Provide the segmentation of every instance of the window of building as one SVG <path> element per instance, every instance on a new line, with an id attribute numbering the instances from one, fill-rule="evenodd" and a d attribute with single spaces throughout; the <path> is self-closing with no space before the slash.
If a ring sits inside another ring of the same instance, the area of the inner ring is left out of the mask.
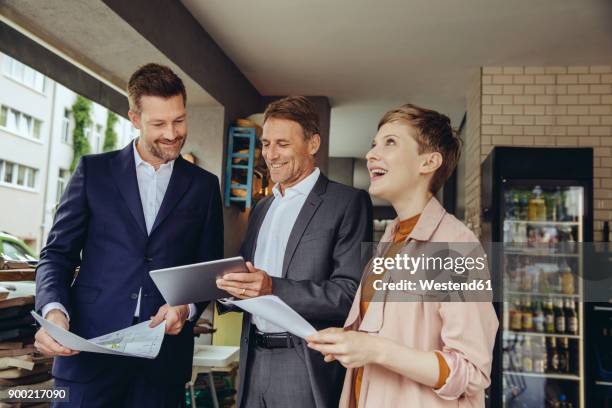
<path id="1" fill-rule="evenodd" d="M 59 170 L 57 186 L 56 203 L 59 203 L 62 197 L 67 185 L 70 175 L 69 171 L 65 169 L 59 169 Z"/>
<path id="2" fill-rule="evenodd" d="M 18 82 L 41 93 L 44 93 L 45 85 L 45 76 L 24 64 L 8 56 L 4 56 L 3 70 L 5 75 Z"/>
<path id="3" fill-rule="evenodd" d="M 33 126 L 32 130 L 32 134 L 33 134 L 35 138 L 40 140 L 41 136 L 41 130 L 42 122 L 39 120 L 35 120 L 34 118 L 32 125 Z"/>
<path id="4" fill-rule="evenodd" d="M 36 185 L 35 183 L 36 179 L 37 170 L 32 168 L 27 168 L 27 187 L 34 189 Z"/>
<path id="5" fill-rule="evenodd" d="M 13 171 L 14 165 L 11 163 L 3 162 L 3 167 L 0 171 L 3 174 L 2 181 L 6 183 L 12 183 L 13 181 Z"/>
<path id="6" fill-rule="evenodd" d="M 94 125 L 90 125 L 84 128 L 84 135 L 87 140 L 89 144 L 90 148 L 93 147 L 92 138 L 92 126 Z"/>
<path id="7" fill-rule="evenodd" d="M 42 121 L 31 116 L 11 108 L 4 106 L 0 107 L 0 126 L 6 130 L 17 135 L 37 140 L 41 140 L 41 135 Z"/>
<path id="8" fill-rule="evenodd" d="M 99 152 L 102 150 L 103 130 L 103 126 L 99 124 L 95 124 L 95 130 L 94 143 L 92 146 L 95 152 Z"/>
<path id="9" fill-rule="evenodd" d="M 62 142 L 69 144 L 71 143 L 70 131 L 71 115 L 71 111 L 68 109 L 64 109 L 64 114 L 62 120 L 62 128 L 61 132 Z"/>
<path id="10" fill-rule="evenodd" d="M 17 169 L 17 184 L 23 186 L 27 185 L 26 184 L 26 168 L 23 166 L 18 166 Z"/>
<path id="11" fill-rule="evenodd" d="M 30 167 L 4 160 L 0 160 L 0 184 L 9 185 L 27 188 L 32 190 L 36 188 L 36 181 L 38 170 Z"/>

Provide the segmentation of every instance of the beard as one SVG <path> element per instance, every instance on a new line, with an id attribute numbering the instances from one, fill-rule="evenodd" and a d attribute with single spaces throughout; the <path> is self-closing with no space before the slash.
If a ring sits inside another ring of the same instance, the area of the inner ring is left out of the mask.
<path id="1" fill-rule="evenodd" d="M 163 148 L 160 144 L 158 140 L 155 141 L 151 144 L 146 145 L 147 150 L 154 156 L 166 162 L 176 160 L 180 154 L 180 152 L 186 141 L 186 136 L 176 137 L 177 147 L 171 150 Z"/>

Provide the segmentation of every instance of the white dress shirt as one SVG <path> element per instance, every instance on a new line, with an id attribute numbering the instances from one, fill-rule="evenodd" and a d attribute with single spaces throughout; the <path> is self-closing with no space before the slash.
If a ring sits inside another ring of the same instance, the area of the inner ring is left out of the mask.
<path id="1" fill-rule="evenodd" d="M 157 170 L 150 164 L 142 159 L 136 147 L 138 138 L 133 141 L 133 148 L 136 173 L 140 196 L 147 230 L 147 234 L 150 234 L 164 197 L 173 171 L 174 160 L 161 165 Z M 42 310 L 43 317 L 52 309 L 59 309 L 69 316 L 64 306 L 57 302 L 53 302 L 44 306 Z M 134 312 L 134 316 L 138 317 L 140 313 L 140 305 L 142 288 L 140 288 L 136 307 Z M 189 320 L 195 315 L 196 311 L 195 305 L 189 304 Z"/>
<path id="2" fill-rule="evenodd" d="M 265 271 L 271 277 L 282 277 L 282 268 L 288 240 L 296 220 L 307 198 L 320 176 L 320 170 L 316 167 L 313 172 L 297 184 L 284 190 L 284 195 L 281 194 L 277 184 L 273 189 L 274 199 L 267 212 L 258 234 L 254 260 L 254 267 Z M 257 316 L 252 316 L 252 321 L 260 331 L 270 333 L 286 331 L 281 328 Z"/>

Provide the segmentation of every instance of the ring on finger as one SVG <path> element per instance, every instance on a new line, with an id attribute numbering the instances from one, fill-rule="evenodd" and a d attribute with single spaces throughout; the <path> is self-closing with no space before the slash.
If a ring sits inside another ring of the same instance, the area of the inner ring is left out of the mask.
<path id="1" fill-rule="evenodd" d="M 246 288 L 243 288 L 241 292 L 241 295 L 244 295 L 246 291 Z"/>

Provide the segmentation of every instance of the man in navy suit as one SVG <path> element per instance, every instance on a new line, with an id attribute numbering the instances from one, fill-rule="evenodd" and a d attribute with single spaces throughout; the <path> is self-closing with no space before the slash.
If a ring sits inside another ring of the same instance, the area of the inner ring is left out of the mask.
<path id="1" fill-rule="evenodd" d="M 122 150 L 82 157 L 61 200 L 47 244 L 42 250 L 36 276 L 36 310 L 47 319 L 85 338 L 93 338 L 152 318 L 151 327 L 166 321 L 166 334 L 159 355 L 151 360 L 74 351 L 57 344 L 42 327 L 37 333 L 35 345 L 42 353 L 55 356 L 53 371 L 56 387 L 69 387 L 69 407 L 100 406 L 176 407 L 184 391 L 184 383 L 190 379 L 193 353 L 193 326 L 206 304 L 194 304 L 169 307 L 148 275 L 150 270 L 216 259 L 223 257 L 223 230 L 220 191 L 217 177 L 183 159 L 179 154 L 187 136 L 186 92 L 182 81 L 168 67 L 148 63 L 133 74 L 128 83 L 129 116 L 134 126 L 140 130 L 140 136 Z M 81 269 L 75 276 L 77 265 Z"/>

